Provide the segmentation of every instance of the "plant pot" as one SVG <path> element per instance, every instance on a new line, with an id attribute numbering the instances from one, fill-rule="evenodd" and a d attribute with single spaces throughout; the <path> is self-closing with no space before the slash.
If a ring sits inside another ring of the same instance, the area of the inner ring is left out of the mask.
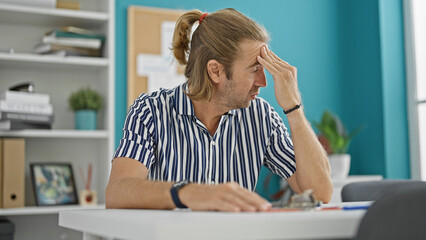
<path id="1" fill-rule="evenodd" d="M 75 128 L 78 130 L 96 130 L 97 128 L 97 112 L 93 110 L 79 110 L 75 111 Z"/>
<path id="2" fill-rule="evenodd" d="M 332 154 L 328 156 L 328 157 L 331 169 L 331 177 L 334 178 L 340 179 L 345 178 L 347 178 L 349 173 L 350 168 L 351 156 L 348 154 Z"/>

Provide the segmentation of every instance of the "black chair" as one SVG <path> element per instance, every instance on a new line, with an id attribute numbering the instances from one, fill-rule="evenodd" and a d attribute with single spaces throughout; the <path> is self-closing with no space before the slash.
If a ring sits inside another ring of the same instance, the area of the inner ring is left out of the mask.
<path id="1" fill-rule="evenodd" d="M 360 223 L 355 240 L 382 240 L 397 240 L 406 239 L 415 240 L 426 239 L 426 185 L 420 184 L 415 186 L 411 185 L 404 189 L 400 188 L 397 192 L 390 193 L 376 201 L 370 207 Z"/>
<path id="2" fill-rule="evenodd" d="M 374 201 L 379 199 L 389 194 L 400 191 L 405 189 L 414 188 L 420 186 L 426 187 L 426 182 L 421 181 L 409 180 L 383 180 L 379 181 L 374 181 L 358 182 L 350 183 L 344 186 L 341 192 L 341 197 L 343 202 L 364 201 Z"/>

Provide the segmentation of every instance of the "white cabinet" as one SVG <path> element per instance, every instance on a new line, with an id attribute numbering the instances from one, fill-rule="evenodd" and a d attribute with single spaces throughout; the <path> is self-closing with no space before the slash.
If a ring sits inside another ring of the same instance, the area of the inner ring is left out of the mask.
<path id="1" fill-rule="evenodd" d="M 81 10 L 52 9 L 5 4 L 0 3 L 0 91 L 5 90 L 12 85 L 21 82 L 30 81 L 34 83 L 36 92 L 49 93 L 54 112 L 54 122 L 51 130 L 34 130 L 0 131 L 0 137 L 21 137 L 26 139 L 26 206 L 35 206 L 34 196 L 30 179 L 29 164 L 33 162 L 68 162 L 72 163 L 78 191 L 85 187 L 77 168 L 81 167 L 86 170 L 90 162 L 93 166 L 93 173 L 92 186 L 98 193 L 100 205 L 105 202 L 104 191 L 109 175 L 111 158 L 114 150 L 114 79 L 115 17 L 115 0 L 93 0 L 89 1 L 81 1 Z M 74 57 L 44 56 L 33 53 L 34 45 L 40 42 L 44 33 L 56 27 L 75 26 L 95 31 L 106 36 L 106 40 L 103 50 L 103 57 L 99 58 L 89 57 Z M 69 109 L 68 98 L 71 93 L 81 88 L 89 86 L 98 91 L 103 97 L 104 101 L 103 108 L 98 114 L 98 131 L 80 131 L 74 130 L 74 113 Z M 33 215 L 33 211 L 24 211 L 18 216 Z M 0 216 L 9 216 L 6 210 L 0 210 Z M 8 53 L 12 47 L 14 52 Z M 53 209 L 54 215 L 58 212 Z"/>

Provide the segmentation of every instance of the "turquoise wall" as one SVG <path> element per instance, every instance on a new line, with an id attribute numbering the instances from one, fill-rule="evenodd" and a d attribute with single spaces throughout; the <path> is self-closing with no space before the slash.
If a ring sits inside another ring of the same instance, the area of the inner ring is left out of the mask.
<path id="1" fill-rule="evenodd" d="M 209 12 L 228 7 L 235 8 L 265 26 L 271 34 L 271 48 L 282 58 L 298 68 L 298 80 L 308 121 L 319 120 L 324 109 L 329 109 L 338 114 L 350 130 L 365 123 L 368 127 L 355 137 L 349 151 L 353 159 L 351 169 L 351 174 L 380 174 L 389 178 L 409 178 L 409 165 L 407 128 L 405 98 L 405 76 L 403 52 L 402 6 L 400 0 L 349 0 L 345 1 L 335 0 L 290 0 L 278 1 L 269 0 L 260 2 L 243 0 L 227 1 L 223 0 L 207 1 L 182 0 L 177 1 L 129 0 L 116 1 L 116 144 L 122 135 L 122 128 L 126 114 L 127 44 L 127 6 L 136 5 L 189 10 L 195 8 Z M 263 188 L 263 180 L 270 173 L 263 169 L 257 191 L 267 197 L 278 189 L 278 178 L 274 175 L 269 188 Z M 268 75 L 268 86 L 261 90 L 260 96 L 266 99 L 280 112 L 280 108 L 275 100 L 272 77 Z M 394 106 L 398 107 L 398 114 L 395 114 Z"/>
<path id="2" fill-rule="evenodd" d="M 382 84 L 382 94 L 384 126 L 385 154 L 386 177 L 391 178 L 402 178 L 410 176 L 409 153 L 408 134 L 408 111 L 406 107 L 406 79 L 404 55 L 404 36 L 402 8 L 402 2 L 399 0 L 379 0 L 380 17 L 379 20 L 381 26 L 380 31 L 381 40 Z"/>

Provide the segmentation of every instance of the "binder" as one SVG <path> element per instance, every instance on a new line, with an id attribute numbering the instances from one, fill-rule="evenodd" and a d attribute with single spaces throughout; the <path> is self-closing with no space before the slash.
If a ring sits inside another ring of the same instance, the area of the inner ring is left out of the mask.
<path id="1" fill-rule="evenodd" d="M 25 140 L 21 138 L 4 138 L 0 140 L 0 208 L 13 208 L 24 207 L 25 203 Z"/>

